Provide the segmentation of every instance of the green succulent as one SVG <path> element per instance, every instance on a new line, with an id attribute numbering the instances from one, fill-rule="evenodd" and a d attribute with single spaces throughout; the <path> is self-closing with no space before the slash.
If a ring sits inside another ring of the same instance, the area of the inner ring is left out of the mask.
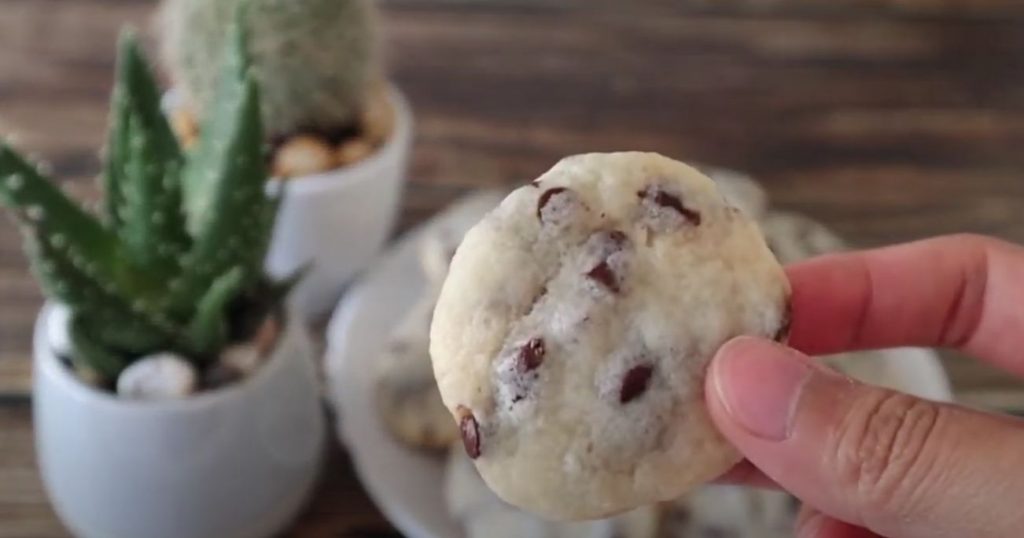
<path id="1" fill-rule="evenodd" d="M 164 0 L 160 21 L 165 62 L 171 74 L 204 117 L 213 101 L 227 27 L 232 23 L 237 10 L 244 9 L 242 21 L 248 33 L 254 74 L 261 86 L 264 123 L 270 136 L 281 137 L 304 131 L 328 132 L 353 126 L 365 101 L 369 84 L 379 75 L 375 15 L 372 0 Z"/>
<path id="2" fill-rule="evenodd" d="M 184 154 L 160 108 L 160 91 L 132 33 L 125 33 L 119 44 L 118 77 L 112 96 L 111 127 L 102 181 L 104 198 L 101 215 L 93 215 L 74 202 L 32 164 L 6 144 L 0 144 L 0 203 L 10 209 L 21 228 L 33 270 L 47 296 L 68 306 L 72 313 L 69 329 L 76 365 L 86 366 L 111 381 L 132 361 L 153 352 L 170 351 L 183 355 L 201 367 L 215 359 L 224 346 L 248 330 L 245 321 L 266 316 L 279 304 L 289 284 L 269 281 L 262 268 L 279 200 L 265 195 L 266 167 L 257 85 L 249 71 L 243 30 L 234 28 L 223 66 L 216 101 L 204 124 L 202 139 L 191 153 Z"/>

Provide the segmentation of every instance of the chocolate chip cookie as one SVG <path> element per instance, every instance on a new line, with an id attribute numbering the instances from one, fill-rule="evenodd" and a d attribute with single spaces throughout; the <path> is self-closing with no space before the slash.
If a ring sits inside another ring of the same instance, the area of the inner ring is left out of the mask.
<path id="1" fill-rule="evenodd" d="M 443 400 L 459 426 L 464 448 L 490 487 L 507 502 L 552 519 L 592 519 L 675 497 L 727 470 L 740 457 L 712 426 L 704 403 L 703 386 L 706 365 L 719 346 L 736 335 L 749 334 L 785 339 L 789 286 L 782 269 L 751 219 L 725 201 L 712 181 L 693 168 L 654 153 L 583 154 L 565 159 L 530 185 L 517 189 L 468 233 L 456 253 L 440 295 L 431 330 L 430 355 Z"/>

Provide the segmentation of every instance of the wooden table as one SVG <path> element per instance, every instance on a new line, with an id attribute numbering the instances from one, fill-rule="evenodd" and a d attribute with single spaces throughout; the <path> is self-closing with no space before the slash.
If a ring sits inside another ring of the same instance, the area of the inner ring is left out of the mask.
<path id="1" fill-rule="evenodd" d="M 966 230 L 1024 242 L 1024 5 L 1010 0 L 690 0 L 635 2 L 512 0 L 412 0 L 385 5 L 392 72 L 415 106 L 419 132 L 401 228 L 421 220 L 470 188 L 519 182 L 535 176 L 565 154 L 592 150 L 643 149 L 748 171 L 765 182 L 776 205 L 819 218 L 857 245 L 871 246 Z M 116 31 L 126 21 L 146 26 L 153 2 L 126 0 L 0 0 L 0 132 L 16 135 L 21 147 L 42 155 L 82 198 L 95 198 L 96 151 L 102 142 Z M 34 465 L 28 400 L 30 329 L 41 298 L 26 269 L 13 225 L 0 222 L 0 536 L 47 537 L 65 534 L 46 503 Z M 368 499 L 336 445 L 319 493 L 291 534 L 306 536 L 393 536 L 393 532 Z M 1001 395 L 1021 402 L 1018 382 L 954 357 L 948 361 L 959 396 L 979 404 L 998 404 Z"/>

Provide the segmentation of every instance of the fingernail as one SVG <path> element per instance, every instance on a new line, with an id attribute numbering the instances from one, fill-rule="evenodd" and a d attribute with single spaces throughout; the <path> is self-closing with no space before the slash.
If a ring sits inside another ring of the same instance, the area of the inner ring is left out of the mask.
<path id="1" fill-rule="evenodd" d="M 791 433 L 793 417 L 802 388 L 813 372 L 813 367 L 809 358 L 789 348 L 767 340 L 751 337 L 740 337 L 729 342 L 720 349 L 713 361 L 710 373 L 716 395 L 731 418 L 740 426 L 754 436 L 765 440 L 780 441 L 787 439 Z"/>

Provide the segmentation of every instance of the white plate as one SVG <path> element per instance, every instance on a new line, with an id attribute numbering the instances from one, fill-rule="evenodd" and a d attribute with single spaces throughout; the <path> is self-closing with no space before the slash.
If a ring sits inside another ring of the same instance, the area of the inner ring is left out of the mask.
<path id="1" fill-rule="evenodd" d="M 393 439 L 377 417 L 372 391 L 375 369 L 372 363 L 381 352 L 395 324 L 420 297 L 427 283 L 420 266 L 418 244 L 426 228 L 440 226 L 461 232 L 471 226 L 501 199 L 498 193 L 485 193 L 464 199 L 431 221 L 403 237 L 378 259 L 361 281 L 356 283 L 337 308 L 328 328 L 326 366 L 330 398 L 338 409 L 338 429 L 342 442 L 347 445 L 359 477 L 378 506 L 400 531 L 411 538 L 450 538 L 463 536 L 459 525 L 449 514 L 443 498 L 444 457 L 433 457 L 405 448 Z M 865 380 L 936 400 L 950 400 L 951 393 L 947 377 L 935 354 L 923 349 L 899 349 L 865 355 L 846 371 Z"/>

